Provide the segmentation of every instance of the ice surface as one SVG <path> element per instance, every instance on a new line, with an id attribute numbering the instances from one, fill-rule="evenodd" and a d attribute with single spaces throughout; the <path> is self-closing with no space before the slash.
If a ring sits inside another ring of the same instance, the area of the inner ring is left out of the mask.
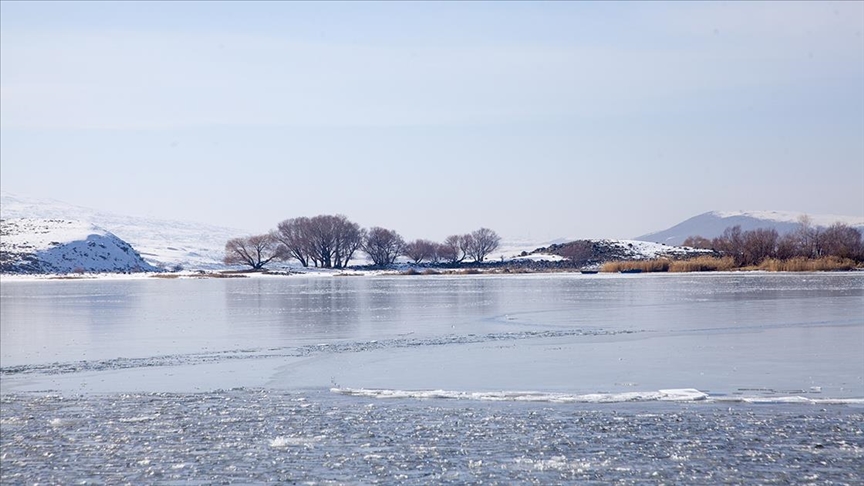
<path id="1" fill-rule="evenodd" d="M 433 484 L 746 484 L 818 482 L 828 484 L 862 484 L 864 451 L 861 425 L 864 415 L 856 406 L 827 407 L 654 401 L 606 404 L 463 401 L 435 399 L 384 400 L 322 392 L 285 392 L 261 389 L 235 389 L 203 393 L 78 395 L 35 394 L 2 396 L 3 430 L 0 439 L 3 454 L 0 481 L 4 484 Z"/>
<path id="2" fill-rule="evenodd" d="M 377 393 L 428 393 L 479 394 L 487 399 L 605 401 L 693 399 L 706 393 L 711 400 L 750 401 L 803 397 L 802 403 L 864 398 L 864 370 L 859 366 L 864 339 L 864 274 L 723 274 L 588 278 L 577 275 L 327 278 L 292 277 L 236 280 L 0 281 L 2 292 L 0 355 L 4 391 L 62 390 L 84 392 L 202 391 L 247 386 L 291 390 L 300 389 L 391 390 Z"/>
<path id="3" fill-rule="evenodd" d="M 819 481 L 840 484 L 862 484 L 864 387 L 861 352 L 864 347 L 864 274 L 748 274 L 609 276 L 588 279 L 580 275 L 322 278 L 299 277 L 211 280 L 0 281 L 1 482 L 5 484 L 215 484 L 222 483 L 449 484 L 670 483 L 697 484 Z"/>

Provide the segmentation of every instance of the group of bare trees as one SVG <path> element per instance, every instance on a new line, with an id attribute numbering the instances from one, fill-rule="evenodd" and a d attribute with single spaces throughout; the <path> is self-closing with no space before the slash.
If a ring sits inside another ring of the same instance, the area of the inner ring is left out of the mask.
<path id="1" fill-rule="evenodd" d="M 501 238 L 494 231 L 487 228 L 481 228 L 471 233 L 460 235 L 452 235 L 448 237 L 441 243 L 437 243 L 426 240 L 416 240 L 406 244 L 403 254 L 417 264 L 426 261 L 434 263 L 444 262 L 450 264 L 460 264 L 468 258 L 477 263 L 485 261 L 486 257 L 500 247 Z"/>
<path id="2" fill-rule="evenodd" d="M 471 233 L 451 236 L 441 243 L 420 239 L 406 243 L 396 231 L 378 227 L 364 229 L 343 215 L 321 215 L 313 217 L 301 217 L 286 220 L 278 224 L 276 230 L 266 234 L 231 239 L 226 245 L 224 263 L 231 265 L 245 265 L 255 269 L 262 269 L 270 261 L 296 259 L 303 267 L 344 268 L 359 250 L 369 256 L 375 266 L 392 265 L 399 256 L 405 256 L 416 264 L 424 262 L 458 264 L 469 258 L 476 262 L 483 262 L 488 255 L 498 249 L 501 239 L 495 232 L 487 228 L 481 228 Z"/>
<path id="3" fill-rule="evenodd" d="M 728 227 L 722 235 L 711 240 L 700 236 L 691 236 L 684 241 L 682 245 L 697 248 L 711 249 L 734 258 L 736 266 L 747 266 L 756 265 L 769 258 L 784 260 L 798 257 L 809 258 L 817 258 L 831 256 L 851 259 L 857 261 L 864 261 L 864 244 L 860 230 L 839 222 L 827 228 L 812 225 L 808 218 L 802 218 L 798 230 L 781 235 L 774 229 L 762 228 L 743 232 L 739 226 Z"/>
<path id="4" fill-rule="evenodd" d="M 357 250 L 363 246 L 366 238 L 366 232 L 343 215 L 320 215 L 310 218 L 304 217 L 289 219 L 279 223 L 275 232 L 271 233 L 272 237 L 277 243 L 277 257 L 283 260 L 296 259 L 305 267 L 312 266 L 326 268 L 342 268 L 346 266 Z"/>

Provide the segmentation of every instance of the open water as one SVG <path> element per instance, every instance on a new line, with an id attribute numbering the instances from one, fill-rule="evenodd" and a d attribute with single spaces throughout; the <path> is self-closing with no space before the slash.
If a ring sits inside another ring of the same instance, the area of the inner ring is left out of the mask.
<path id="1" fill-rule="evenodd" d="M 220 280 L 3 281 L 0 323 L 0 481 L 4 484 L 198 484 L 229 483 L 392 484 L 708 483 L 862 484 L 864 476 L 864 274 L 570 275 L 418 277 L 285 277 Z"/>

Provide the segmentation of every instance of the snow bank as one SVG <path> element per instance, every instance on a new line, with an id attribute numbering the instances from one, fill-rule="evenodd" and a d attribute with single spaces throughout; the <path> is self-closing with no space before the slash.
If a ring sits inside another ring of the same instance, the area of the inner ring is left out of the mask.
<path id="1" fill-rule="evenodd" d="M 0 271 L 12 273 L 50 273 L 93 272 L 136 272 L 157 271 L 155 267 L 146 262 L 129 244 L 109 232 L 90 223 L 58 219 L 11 219 L 0 221 Z"/>

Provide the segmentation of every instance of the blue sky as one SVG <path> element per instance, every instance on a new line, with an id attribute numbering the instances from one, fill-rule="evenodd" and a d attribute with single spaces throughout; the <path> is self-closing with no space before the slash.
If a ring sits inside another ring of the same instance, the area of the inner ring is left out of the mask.
<path id="1" fill-rule="evenodd" d="M 864 216 L 864 3 L 797 3 L 415 2 L 350 3 L 246 2 L 1 2 L 0 13 L 0 189 L 22 196 L 47 197 L 118 213 L 205 222 L 260 232 L 289 217 L 341 212 L 362 225 L 392 227 L 408 238 L 438 238 L 488 225 L 507 238 L 627 237 L 662 229 L 706 210 L 767 209 Z"/>

